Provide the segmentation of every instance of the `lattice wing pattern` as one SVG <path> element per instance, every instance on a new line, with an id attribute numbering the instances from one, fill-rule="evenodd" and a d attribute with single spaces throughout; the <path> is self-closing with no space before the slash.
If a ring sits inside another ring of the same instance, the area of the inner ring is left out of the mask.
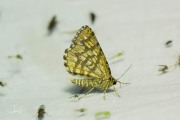
<path id="1" fill-rule="evenodd" d="M 66 49 L 65 52 L 64 57 L 65 61 L 65 65 L 70 73 L 82 75 L 86 75 L 91 77 L 102 78 L 107 78 L 111 77 L 111 73 L 110 69 L 103 52 L 99 44 L 93 31 L 87 26 L 83 26 L 79 31 L 73 40 L 72 44 L 71 44 L 70 48 Z"/>

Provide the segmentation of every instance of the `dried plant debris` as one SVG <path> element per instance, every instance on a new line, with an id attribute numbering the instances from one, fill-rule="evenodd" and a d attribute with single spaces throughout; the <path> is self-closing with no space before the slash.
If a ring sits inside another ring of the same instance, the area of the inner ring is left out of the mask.
<path id="1" fill-rule="evenodd" d="M 98 120 L 106 119 L 110 117 L 111 115 L 109 111 L 104 111 L 102 112 L 97 112 L 95 115 L 95 119 Z"/>
<path id="2" fill-rule="evenodd" d="M 169 40 L 165 43 L 166 47 L 171 47 L 172 45 L 172 40 Z"/>
<path id="3" fill-rule="evenodd" d="M 180 55 L 179 55 L 177 60 L 175 64 L 174 63 L 175 69 L 178 65 L 180 68 Z"/>
<path id="4" fill-rule="evenodd" d="M 44 118 L 44 114 L 46 113 L 45 110 L 45 105 L 41 105 L 39 108 L 37 114 L 38 112 L 38 116 L 37 116 L 39 119 L 40 120 Z"/>
<path id="5" fill-rule="evenodd" d="M 3 87 L 7 85 L 5 82 L 1 81 L 0 82 L 0 86 Z"/>
<path id="6" fill-rule="evenodd" d="M 94 12 L 90 12 L 89 16 L 90 14 L 90 18 L 91 24 L 95 24 L 94 23 L 96 19 L 96 16 Z"/>
<path id="7" fill-rule="evenodd" d="M 82 108 L 74 110 L 77 112 L 79 118 L 80 117 L 81 117 L 85 115 L 86 113 L 86 109 L 85 108 Z"/>
<path id="8" fill-rule="evenodd" d="M 113 58 L 119 57 L 125 54 L 123 53 L 125 52 L 119 52 L 117 53 L 110 58 L 111 59 L 115 59 Z"/>
<path id="9" fill-rule="evenodd" d="M 18 59 L 22 60 L 24 58 L 19 54 L 18 53 L 15 57 Z"/>
<path id="10" fill-rule="evenodd" d="M 22 55 L 18 54 L 17 54 L 13 56 L 8 56 L 8 58 L 15 58 L 20 60 L 24 60 L 23 59 Z"/>
<path id="11" fill-rule="evenodd" d="M 157 70 L 163 73 L 166 73 L 168 69 L 168 66 L 166 65 L 158 65 L 160 68 Z"/>
<path id="12" fill-rule="evenodd" d="M 79 108 L 81 109 L 76 109 L 76 111 L 81 112 L 85 112 L 87 110 L 84 108 Z"/>
<path id="13" fill-rule="evenodd" d="M 58 21 L 57 23 L 57 19 L 56 16 L 53 16 L 48 25 L 48 31 L 50 35 L 54 30 L 56 28 Z"/>

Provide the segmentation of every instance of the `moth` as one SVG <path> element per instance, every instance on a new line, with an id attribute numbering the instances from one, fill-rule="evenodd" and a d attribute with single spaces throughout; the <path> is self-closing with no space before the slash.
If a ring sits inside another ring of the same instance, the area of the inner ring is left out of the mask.
<path id="1" fill-rule="evenodd" d="M 122 82 L 118 81 L 118 79 L 116 79 L 111 75 L 111 71 L 109 67 L 109 65 L 104 54 L 98 41 L 94 33 L 91 28 L 86 25 L 85 25 L 78 31 L 76 35 L 72 41 L 70 48 L 66 49 L 64 55 L 64 64 L 67 69 L 68 72 L 72 74 L 84 76 L 86 78 L 82 79 L 74 79 L 72 78 L 70 79 L 73 84 L 83 87 L 89 88 L 88 92 L 84 94 L 84 96 L 79 97 L 79 99 L 85 96 L 95 89 L 98 89 L 104 91 L 104 100 L 105 98 L 105 94 L 108 88 L 112 87 L 114 88 L 114 92 L 119 96 L 114 86 L 117 82 L 118 83 L 122 84 Z M 125 73 L 119 78 L 120 79 Z M 127 84 L 128 83 L 124 83 L 123 84 Z"/>

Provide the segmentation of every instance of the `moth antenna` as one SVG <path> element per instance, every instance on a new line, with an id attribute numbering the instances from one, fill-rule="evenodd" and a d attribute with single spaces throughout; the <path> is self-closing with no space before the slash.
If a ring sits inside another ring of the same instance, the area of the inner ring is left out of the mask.
<path id="1" fill-rule="evenodd" d="M 121 77 L 117 79 L 117 80 L 121 79 L 132 66 L 132 63 L 121 76 Z"/>
<path id="2" fill-rule="evenodd" d="M 117 79 L 118 84 L 119 82 L 120 84 L 120 88 L 121 86 L 121 84 L 131 84 L 129 83 L 124 83 L 120 81 L 118 81 L 120 79 L 125 75 L 132 66 L 132 63 L 121 76 L 121 77 Z"/>

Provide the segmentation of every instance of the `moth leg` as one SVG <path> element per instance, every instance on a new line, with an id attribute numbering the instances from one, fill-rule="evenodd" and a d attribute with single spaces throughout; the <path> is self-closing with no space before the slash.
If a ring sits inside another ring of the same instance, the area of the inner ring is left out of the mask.
<path id="1" fill-rule="evenodd" d="M 115 87 L 114 86 L 113 84 L 114 92 L 119 96 L 120 98 L 120 96 Z"/>
<path id="2" fill-rule="evenodd" d="M 85 88 L 81 88 L 79 92 L 79 94 L 83 93 L 85 90 Z"/>
<path id="3" fill-rule="evenodd" d="M 178 56 L 178 60 L 176 61 L 174 65 L 174 69 L 176 69 L 179 64 L 179 68 L 180 66 L 180 56 Z"/>
<path id="4" fill-rule="evenodd" d="M 103 96 L 104 100 L 106 100 L 105 96 L 106 92 L 107 89 L 104 90 L 104 95 Z"/>
<path id="5" fill-rule="evenodd" d="M 80 95 L 75 94 L 74 96 L 68 97 L 71 98 L 76 98 Z"/>
<path id="6" fill-rule="evenodd" d="M 81 88 L 79 92 L 79 94 L 76 94 L 68 98 L 78 98 L 80 96 L 78 95 L 82 93 L 86 90 L 83 88 Z"/>
<path id="7" fill-rule="evenodd" d="M 89 91 L 82 96 L 77 99 L 79 100 L 84 97 L 91 92 L 94 88 L 93 86 Z"/>

